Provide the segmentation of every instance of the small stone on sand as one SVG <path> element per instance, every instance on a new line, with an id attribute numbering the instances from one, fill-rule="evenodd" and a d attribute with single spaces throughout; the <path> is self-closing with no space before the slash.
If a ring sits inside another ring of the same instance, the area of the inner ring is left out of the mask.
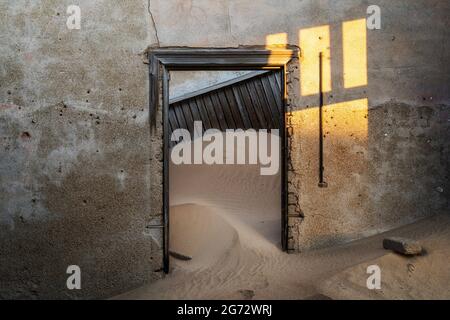
<path id="1" fill-rule="evenodd" d="M 421 246 L 417 241 L 405 238 L 397 237 L 390 237 L 392 238 L 387 238 L 383 240 L 383 248 L 386 249 L 391 250 L 397 253 L 410 256 L 413 255 L 417 255 L 421 254 L 423 250 Z"/>
<path id="2" fill-rule="evenodd" d="M 239 290 L 239 292 L 242 296 L 244 300 L 250 300 L 254 297 L 255 293 L 253 290 Z"/>

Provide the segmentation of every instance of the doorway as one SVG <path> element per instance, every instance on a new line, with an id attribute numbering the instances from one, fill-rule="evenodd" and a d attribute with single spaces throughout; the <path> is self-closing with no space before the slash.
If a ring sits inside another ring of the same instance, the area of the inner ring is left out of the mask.
<path id="1" fill-rule="evenodd" d="M 171 71 L 169 85 L 170 164 L 169 177 L 169 252 L 172 264 L 185 269 L 203 269 L 232 254 L 236 255 L 241 247 L 262 251 L 281 250 L 281 185 L 280 154 L 281 148 L 279 132 L 282 107 L 281 70 L 246 70 L 242 71 Z M 180 130 L 184 131 L 185 137 L 180 134 Z M 196 155 L 196 150 L 202 154 Z"/>
<path id="2" fill-rule="evenodd" d="M 151 86 L 150 103 L 150 121 L 156 115 L 158 105 L 162 110 L 163 144 L 163 237 L 163 262 L 164 270 L 167 274 L 170 269 L 170 203 L 169 199 L 170 183 L 170 162 L 171 128 L 174 124 L 173 115 L 171 124 L 169 87 L 170 72 L 174 71 L 223 70 L 239 70 L 258 71 L 267 70 L 278 71 L 279 77 L 278 83 L 279 89 L 280 111 L 277 119 L 266 117 L 257 112 L 256 116 L 267 121 L 278 122 L 280 130 L 279 134 L 280 142 L 280 164 L 281 188 L 280 195 L 281 235 L 281 248 L 286 251 L 288 238 L 287 213 L 287 200 L 286 113 L 286 86 L 285 74 L 286 64 L 298 53 L 293 50 L 285 49 L 269 50 L 265 49 L 181 49 L 158 49 L 149 53 Z M 227 124 L 216 123 L 221 129 L 226 128 Z M 257 123 L 255 118 L 253 123 L 250 118 L 246 120 L 252 124 Z M 195 112 L 188 108 L 191 116 Z M 253 103 L 259 98 L 254 98 Z M 247 95 L 251 98 L 251 92 Z"/>

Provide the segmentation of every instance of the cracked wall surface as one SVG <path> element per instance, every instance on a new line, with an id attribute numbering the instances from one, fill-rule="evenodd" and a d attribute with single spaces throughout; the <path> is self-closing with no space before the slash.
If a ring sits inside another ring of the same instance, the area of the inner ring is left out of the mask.
<path id="1" fill-rule="evenodd" d="M 447 18 L 450 6 L 446 1 L 404 0 L 282 1 L 213 1 L 207 0 L 77 1 L 82 13 L 81 30 L 68 30 L 66 26 L 68 0 L 0 1 L 0 298 L 99 298 L 110 297 L 161 277 L 161 231 L 148 226 L 161 224 L 162 168 L 160 112 L 155 126 L 150 127 L 148 119 L 148 69 L 143 54 L 148 46 L 228 47 L 264 45 L 271 35 L 283 34 L 281 44 L 300 45 L 300 30 L 327 25 L 330 31 L 331 90 L 324 95 L 324 167 L 328 188 L 318 188 L 318 95 L 301 95 L 303 57 L 289 65 L 288 84 L 289 102 L 289 248 L 294 251 L 316 248 L 349 241 L 438 213 L 448 212 L 449 186 L 449 50 Z M 342 22 L 366 17 L 367 6 L 374 4 L 381 6 L 382 30 L 367 30 L 367 84 L 356 88 L 344 88 Z M 82 271 L 82 291 L 71 291 L 66 289 L 67 265 L 79 264 Z"/>
<path id="2" fill-rule="evenodd" d="M 141 2 L 124 3 L 81 1 L 82 17 L 82 29 L 70 31 L 66 26 L 68 1 L 1 1 L 0 90 L 0 133 L 1 137 L 0 166 L 0 298 L 90 298 L 109 297 L 161 277 L 161 230 L 150 230 L 147 225 L 161 220 L 161 211 L 158 207 L 159 196 L 152 202 L 151 195 L 158 192 L 160 168 L 157 152 L 152 152 L 150 138 L 158 136 L 151 133 L 148 122 L 148 69 L 140 55 L 153 40 L 149 32 L 149 22 L 145 4 Z M 66 268 L 73 264 L 81 266 L 82 290 L 68 290 L 66 286 Z"/>

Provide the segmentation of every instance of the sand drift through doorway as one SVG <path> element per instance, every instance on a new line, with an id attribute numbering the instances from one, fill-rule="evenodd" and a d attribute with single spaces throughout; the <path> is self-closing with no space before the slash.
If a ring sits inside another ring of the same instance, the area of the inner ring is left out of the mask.
<path id="1" fill-rule="evenodd" d="M 249 103 L 234 111 L 234 118 L 231 111 L 234 95 L 227 98 L 226 93 L 232 89 L 233 84 L 248 88 L 256 81 L 261 81 L 260 72 L 251 72 L 243 77 L 238 77 L 197 91 L 187 99 L 178 101 L 178 107 L 175 111 L 174 104 L 170 104 L 169 111 L 175 124 L 179 123 L 186 124 L 186 128 L 177 128 L 172 131 L 171 142 L 175 143 L 170 149 L 169 194 L 170 215 L 169 224 L 169 252 L 171 259 L 172 270 L 179 272 L 191 272 L 211 270 L 217 264 L 224 265 L 234 260 L 245 250 L 267 254 L 273 251 L 281 251 L 280 235 L 281 229 L 281 188 L 279 167 L 280 153 L 280 141 L 277 117 L 266 119 L 261 108 L 266 108 L 269 114 L 279 115 L 277 105 L 268 101 L 261 84 L 261 90 L 254 89 L 251 96 L 247 91 L 243 90 L 240 97 Z M 198 73 L 212 81 L 221 81 L 224 71 L 170 71 L 170 95 L 177 94 L 184 83 L 190 83 L 191 87 L 200 86 Z M 256 130 L 249 125 L 247 129 L 238 128 L 239 120 L 250 115 L 261 121 Z M 276 86 L 272 93 L 281 99 L 281 90 Z M 211 119 L 217 123 L 217 128 L 210 124 Z M 271 71 L 264 76 L 272 76 Z M 203 120 L 206 127 L 204 132 Z M 274 74 L 281 75 L 279 71 Z"/>

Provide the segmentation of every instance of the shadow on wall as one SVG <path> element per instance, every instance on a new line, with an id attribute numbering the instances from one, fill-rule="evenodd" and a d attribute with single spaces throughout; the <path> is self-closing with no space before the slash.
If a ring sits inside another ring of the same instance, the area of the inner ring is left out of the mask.
<path id="1" fill-rule="evenodd" d="M 287 76 L 289 95 L 288 107 L 289 145 L 290 154 L 289 169 L 289 249 L 294 250 L 317 248 L 338 244 L 377 233 L 435 214 L 448 210 L 449 135 L 448 108 L 442 105 L 428 106 L 409 105 L 395 102 L 394 96 L 391 102 L 371 106 L 369 99 L 368 52 L 366 18 L 342 22 L 338 25 L 325 25 L 301 29 L 298 33 L 301 50 L 299 68 L 291 71 L 295 74 Z M 322 91 L 324 95 L 323 118 L 322 122 L 323 132 L 324 175 L 328 188 L 319 188 L 319 53 L 323 55 L 322 72 Z M 266 48 L 288 47 L 288 33 L 279 33 L 266 36 Z M 293 218 L 293 209 L 298 206 L 302 213 Z"/>
<path id="2" fill-rule="evenodd" d="M 131 125 L 127 119 L 118 119 L 108 113 L 95 116 L 61 104 L 33 111 L 23 110 L 8 110 L 13 115 L 6 121 L 0 117 L 0 127 L 10 134 L 11 139 L 5 141 L 0 170 L 0 178 L 5 178 L 0 185 L 0 211 L 2 220 L 0 224 L 0 299 L 49 299 L 60 298 L 71 299 L 108 297 L 136 287 L 145 282 L 160 278 L 161 260 L 160 239 L 144 232 L 149 218 L 142 206 L 149 206 L 147 175 L 142 173 L 148 154 L 141 147 L 148 139 L 148 128 Z M 66 271 L 69 265 L 78 265 L 82 271 L 82 290 L 68 290 L 66 283 L 68 275 Z M 123 146 L 127 146 L 127 153 L 123 153 Z M 101 119 L 91 124 L 90 119 Z M 111 141 L 118 144 L 111 148 Z"/>

